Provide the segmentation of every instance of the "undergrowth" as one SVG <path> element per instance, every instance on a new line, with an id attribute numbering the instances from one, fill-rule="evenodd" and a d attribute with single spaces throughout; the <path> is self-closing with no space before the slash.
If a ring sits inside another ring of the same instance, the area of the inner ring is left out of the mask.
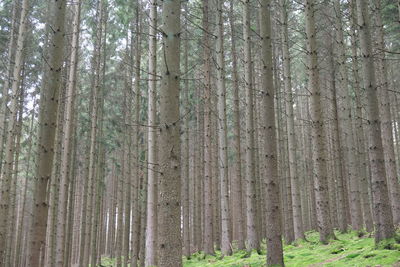
<path id="1" fill-rule="evenodd" d="M 337 240 L 332 240 L 326 245 L 319 243 L 319 234 L 316 232 L 308 232 L 306 235 L 306 241 L 299 241 L 294 244 L 284 246 L 284 256 L 285 266 L 290 267 L 315 267 L 319 266 L 330 267 L 364 267 L 369 266 L 390 267 L 400 267 L 400 243 L 397 237 L 393 239 L 383 241 L 377 246 L 375 246 L 373 237 L 357 232 L 350 232 L 343 234 L 336 232 Z M 218 250 L 214 256 L 204 255 L 202 252 L 191 255 L 190 259 L 183 258 L 184 267 L 262 267 L 266 266 L 265 243 L 262 243 L 262 250 L 260 254 L 254 251 L 250 254 L 245 251 L 237 251 L 231 256 L 226 256 L 224 258 Z M 103 258 L 101 266 L 108 267 L 115 266 L 115 259 Z"/>
<path id="2" fill-rule="evenodd" d="M 373 238 L 363 235 L 359 237 L 360 233 L 352 232 L 344 234 L 336 232 L 337 240 L 331 240 L 328 245 L 324 245 L 319 242 L 319 235 L 315 232 L 307 232 L 306 237 L 307 241 L 300 241 L 293 245 L 284 245 L 284 254 L 285 266 L 292 267 L 320 266 L 333 267 L 346 267 L 387 266 L 400 266 L 400 245 L 394 240 L 388 240 L 376 247 Z M 266 256 L 253 252 L 250 257 L 245 258 L 246 252 L 242 251 L 237 251 L 231 256 L 221 257 L 220 252 L 216 252 L 216 256 L 205 256 L 201 253 L 193 254 L 190 259 L 184 259 L 184 267 L 257 267 L 266 266 Z"/>

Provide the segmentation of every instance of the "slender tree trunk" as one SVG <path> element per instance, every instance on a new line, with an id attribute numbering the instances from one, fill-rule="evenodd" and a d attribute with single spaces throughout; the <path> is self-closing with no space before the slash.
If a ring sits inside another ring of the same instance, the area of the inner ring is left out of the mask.
<path id="1" fill-rule="evenodd" d="M 277 145 L 275 124 L 274 91 L 272 67 L 273 69 L 272 58 L 271 29 L 271 17 L 270 13 L 271 3 L 269 0 L 261 1 L 260 8 L 260 32 L 262 48 L 262 92 L 263 120 L 262 124 L 263 136 L 263 140 L 265 141 L 263 159 L 265 159 L 265 172 L 266 176 L 263 180 L 266 197 L 265 201 L 267 213 L 266 220 L 267 248 L 267 266 L 284 266 L 283 259 L 283 252 L 281 230 L 280 190 L 277 163 Z"/>
<path id="2" fill-rule="evenodd" d="M 355 149 L 353 141 L 351 122 L 351 110 L 350 97 L 348 91 L 348 77 L 346 63 L 345 46 L 341 21 L 342 17 L 341 14 L 342 14 L 339 0 L 335 0 L 334 5 L 336 17 L 335 23 L 336 29 L 337 62 L 338 66 L 338 88 L 336 96 L 338 111 L 338 125 L 340 136 L 340 145 L 341 157 L 344 163 L 344 179 L 349 181 L 350 201 L 349 200 L 350 206 L 351 222 L 353 230 L 362 230 L 362 218 L 360 196 L 360 186 L 356 168 L 356 165 L 354 153 Z"/>
<path id="3" fill-rule="evenodd" d="M 163 2 L 162 13 L 163 49 L 162 72 L 160 98 L 160 155 L 159 208 L 158 224 L 159 228 L 158 239 L 158 265 L 161 267 L 182 267 L 181 219 L 181 203 L 180 199 L 181 193 L 180 160 L 179 111 L 180 49 L 180 20 L 181 2 L 177 0 Z"/>
<path id="4" fill-rule="evenodd" d="M 27 153 L 27 160 L 26 158 L 27 163 L 25 171 L 25 179 L 26 179 L 24 188 L 23 197 L 23 201 L 21 213 L 21 220 L 19 223 L 18 234 L 19 238 L 17 239 L 16 252 L 17 257 L 15 266 L 20 266 L 21 261 L 23 254 L 23 248 L 26 243 L 26 225 L 28 225 L 27 218 L 27 211 L 29 208 L 28 203 L 29 205 L 28 196 L 28 189 L 30 186 L 29 175 L 31 164 L 32 149 L 33 143 L 34 126 L 35 112 L 34 110 L 37 102 L 34 98 L 33 104 L 33 108 L 31 111 L 31 119 L 29 129 L 29 137 Z"/>
<path id="5" fill-rule="evenodd" d="M 6 247 L 7 249 L 5 257 L 5 263 L 11 266 L 13 264 L 15 255 L 15 248 L 17 233 L 17 216 L 18 212 L 17 197 L 17 183 L 19 171 L 19 157 L 21 150 L 21 138 L 23 122 L 23 112 L 25 95 L 24 80 L 24 71 L 23 69 L 21 74 L 22 78 L 21 85 L 19 96 L 18 111 L 17 123 L 15 126 L 15 142 L 14 146 L 15 150 L 14 157 L 14 164 L 12 174 L 14 177 L 11 184 L 10 191 L 11 196 L 9 214 L 7 215 L 9 218 L 7 229 L 8 234 L 7 239 Z"/>
<path id="6" fill-rule="evenodd" d="M 253 108 L 253 83 L 251 51 L 250 20 L 250 1 L 248 0 L 243 1 L 243 28 L 244 50 L 244 60 L 245 64 L 244 79 L 246 95 L 246 174 L 246 202 L 247 210 L 246 208 L 247 226 L 247 249 L 250 253 L 254 249 L 259 249 L 259 237 L 257 232 L 256 209 L 256 185 L 254 163 L 254 128 L 253 121 L 254 123 Z"/>
<path id="7" fill-rule="evenodd" d="M 157 43 L 156 37 L 157 33 L 157 4 L 156 0 L 151 0 L 150 4 L 149 47 L 149 74 L 148 123 L 148 168 L 147 191 L 147 200 L 146 245 L 146 254 L 145 267 L 156 265 L 156 261 L 157 223 L 157 175 L 156 171 L 158 168 L 156 159 L 157 149 L 157 122 L 156 116 L 157 112 L 156 108 L 157 94 L 156 96 L 157 64 L 157 57 L 156 53 Z"/>
<path id="8" fill-rule="evenodd" d="M 27 18 L 29 10 L 29 0 L 25 0 L 22 2 L 18 33 L 16 42 L 16 46 L 14 68 L 12 73 L 11 92 L 9 96 L 11 102 L 8 110 L 9 118 L 7 129 L 4 133 L 6 136 L 4 164 L 3 165 L 1 178 L 0 223 L 0 265 L 8 265 L 9 263 L 5 262 L 7 249 L 8 231 L 9 218 L 8 214 L 10 210 L 11 198 L 10 191 L 13 178 L 12 172 L 14 163 L 15 141 L 16 127 L 19 102 L 21 75 L 23 64 L 23 54 L 26 35 L 27 23 Z M 7 101 L 8 89 L 5 89 L 6 93 L 3 99 L 6 103 Z M 3 147 L 3 140 L 0 140 L 0 147 Z M 0 135 L 3 136 L 3 131 Z M 8 86 L 6 83 L 4 86 Z M 13 27 L 11 30 L 14 31 Z"/>
<path id="9" fill-rule="evenodd" d="M 65 209 L 68 198 L 68 189 L 71 160 L 71 154 L 73 139 L 73 131 L 74 109 L 77 74 L 79 41 L 80 21 L 80 1 L 78 0 L 74 9 L 73 32 L 70 65 L 71 66 L 68 79 L 65 109 L 63 130 L 64 134 L 61 155 L 61 163 L 60 172 L 61 176 L 60 181 L 60 186 L 59 207 L 57 211 L 57 230 L 56 253 L 56 264 L 59 266 L 64 266 L 65 242 L 66 217 L 67 211 Z"/>
<path id="10" fill-rule="evenodd" d="M 132 121 L 132 76 L 132 67 L 128 67 L 126 71 L 125 76 L 125 83 L 123 112 L 124 120 L 124 133 L 125 139 L 123 142 L 124 146 L 123 165 L 124 166 L 123 175 L 126 183 L 124 195 L 125 197 L 124 215 L 123 252 L 123 266 L 127 267 L 129 262 L 130 244 L 131 213 L 132 191 L 132 171 L 130 162 L 132 151 L 132 129 L 131 125 Z M 133 44 L 129 44 L 129 40 L 127 37 L 126 56 L 126 60 L 131 63 L 130 48 Z M 129 64 L 130 66 L 133 64 Z"/>
<path id="11" fill-rule="evenodd" d="M 364 84 L 366 92 L 367 101 L 368 125 L 368 136 L 369 154 L 371 170 L 371 176 L 373 207 L 375 218 L 375 242 L 377 243 L 385 239 L 393 237 L 394 233 L 393 219 L 389 200 L 384 157 L 384 153 L 381 134 L 381 122 L 379 116 L 379 107 L 377 93 L 377 87 L 375 75 L 375 68 L 372 56 L 372 49 L 370 29 L 369 15 L 367 11 L 367 3 L 361 0 L 356 0 L 357 6 L 358 21 L 359 29 L 363 71 Z"/>
<path id="12" fill-rule="evenodd" d="M 320 234 L 320 240 L 323 244 L 329 242 L 329 239 L 333 237 L 333 229 L 331 224 L 329 206 L 329 196 L 327 190 L 326 148 L 325 140 L 326 132 L 324 126 L 324 121 L 321 100 L 321 89 L 319 83 L 319 73 L 317 59 L 316 31 L 315 26 L 315 5 L 314 0 L 305 0 L 306 31 L 307 35 L 307 41 L 309 60 L 309 86 L 311 93 L 311 106 L 312 132 L 313 149 L 314 173 L 314 188 L 315 194 L 318 225 L 318 229 Z"/>
<path id="13" fill-rule="evenodd" d="M 344 161 L 340 160 L 342 158 L 339 152 L 340 150 L 341 142 L 339 130 L 338 114 L 338 110 L 336 98 L 336 86 L 334 61 L 333 52 L 330 55 L 330 70 L 331 73 L 329 78 L 331 81 L 331 92 L 330 97 L 332 100 L 332 111 L 333 115 L 332 130 L 333 138 L 335 142 L 333 145 L 333 152 L 334 158 L 339 159 L 335 161 L 335 168 L 337 171 L 337 203 L 339 204 L 338 211 L 338 220 L 339 230 L 343 233 L 347 232 L 348 223 L 348 219 L 346 215 L 347 206 L 348 202 L 346 186 L 345 187 L 346 179 L 344 179 L 345 175 L 343 175 L 343 162 Z M 331 200 L 336 201 L 336 198 Z"/>
<path id="14" fill-rule="evenodd" d="M 6 136 L 6 122 L 8 113 L 7 109 L 7 105 L 9 100 L 9 91 L 10 83 L 14 80 L 12 76 L 15 70 L 15 65 L 13 52 L 15 45 L 17 41 L 15 37 L 15 31 L 17 23 L 16 24 L 17 18 L 19 1 L 14 0 L 12 6 L 12 12 L 10 37 L 8 45 L 7 60 L 7 75 L 4 81 L 2 93 L 1 103 L 0 110 L 0 157 L 1 161 L 0 166 L 0 171 L 2 170 L 3 164 L 3 158 L 4 140 Z M 22 15 L 26 16 L 28 11 L 22 9 L 20 13 L 20 20 L 21 22 Z M 21 24 L 20 23 L 17 31 L 19 37 L 19 29 L 21 28 Z M 0 254 L 2 250 L 0 243 Z M 23 27 L 27 27 L 24 24 Z M 21 36 L 25 37 L 25 34 Z"/>
<path id="15" fill-rule="evenodd" d="M 76 236 L 74 232 L 75 220 L 75 213 L 74 211 L 76 206 L 75 202 L 77 198 L 77 181 L 76 177 L 79 173 L 76 171 L 77 163 L 76 165 L 77 157 L 77 140 L 76 127 L 77 120 L 76 116 L 73 116 L 72 127 L 72 134 L 75 136 L 72 138 L 73 144 L 71 144 L 70 157 L 69 176 L 69 184 L 68 201 L 67 228 L 65 233 L 66 235 L 64 259 L 64 266 L 71 266 L 73 262 L 73 241 Z M 76 111 L 76 103 L 74 109 Z"/>
<path id="16" fill-rule="evenodd" d="M 218 160 L 219 178 L 221 190 L 221 194 L 220 198 L 221 204 L 221 251 L 223 255 L 229 255 L 232 253 L 230 241 L 230 224 L 229 220 L 230 218 L 229 201 L 228 178 L 228 166 L 227 143 L 227 134 L 226 111 L 226 98 L 225 75 L 224 45 L 223 9 L 222 11 L 223 0 L 217 0 L 217 45 L 216 49 L 217 65 L 217 76 L 218 98 L 218 118 L 217 122 L 218 126 L 219 153 Z"/>
<path id="17" fill-rule="evenodd" d="M 32 267 L 37 267 L 40 263 L 40 255 L 44 253 L 47 223 L 48 205 L 46 198 L 47 192 L 47 187 L 52 178 L 53 159 L 57 118 L 54 114 L 57 114 L 59 99 L 59 88 L 61 84 L 61 73 L 63 61 L 65 12 L 66 0 L 60 0 L 60 1 L 48 3 L 52 5 L 49 13 L 49 28 L 51 28 L 50 42 L 52 45 L 48 47 L 49 53 L 49 58 L 47 61 L 43 87 L 41 91 L 40 104 L 38 146 L 38 150 L 36 174 L 35 189 L 34 187 L 33 223 L 30 232 L 30 243 L 28 255 L 28 265 Z"/>
<path id="18" fill-rule="evenodd" d="M 288 114 L 287 124 L 288 138 L 288 146 L 289 170 L 292 194 L 293 217 L 295 240 L 300 239 L 304 239 L 303 218 L 302 218 L 300 193 L 298 169 L 296 155 L 296 151 L 297 149 L 294 122 L 294 113 L 293 108 L 294 100 L 293 100 L 291 71 L 290 66 L 291 63 L 288 40 L 288 13 L 287 15 L 288 4 L 288 0 L 281 0 L 282 9 L 281 13 L 281 17 L 283 25 L 282 34 L 283 69 L 284 75 L 284 85 L 287 98 L 286 101 L 286 111 Z"/>
<path id="19" fill-rule="evenodd" d="M 132 157 L 133 173 L 132 177 L 133 181 L 133 192 L 132 197 L 133 201 L 132 220 L 132 229 L 131 246 L 132 250 L 131 255 L 131 266 L 137 266 L 139 251 L 140 225 L 140 204 L 139 206 L 140 198 L 140 179 L 139 156 L 140 150 L 139 146 L 140 128 L 140 94 L 141 96 L 140 87 L 140 82 L 141 74 L 140 70 L 141 64 L 141 38 L 139 34 L 135 34 L 135 47 L 132 39 L 131 46 L 131 54 L 135 56 L 135 63 L 134 100 L 134 115 L 133 117 L 135 125 L 132 136 L 133 140 L 133 150 Z M 136 8 L 136 32 L 141 32 L 141 18 L 140 14 L 141 8 L 141 2 L 138 0 Z M 133 39 L 133 25 L 132 27 L 132 37 Z"/>
<path id="20" fill-rule="evenodd" d="M 183 162 L 182 175 L 182 202 L 183 238 L 183 255 L 188 258 L 190 258 L 191 251 L 190 248 L 190 203 L 190 163 L 189 133 L 190 111 L 189 100 L 190 96 L 189 87 L 189 80 L 187 77 L 184 82 L 183 101 L 183 114 L 184 120 L 183 127 L 182 158 Z M 188 22 L 187 18 L 188 12 L 188 4 L 186 3 L 184 7 L 185 9 L 185 23 L 184 27 L 185 31 L 184 54 L 184 73 L 188 75 L 189 69 L 188 56 L 189 50 L 189 45 Z"/>
<path id="21" fill-rule="evenodd" d="M 358 148 L 358 156 L 360 180 L 362 196 L 363 219 L 365 223 L 367 232 L 373 231 L 373 223 L 370 205 L 370 197 L 368 192 L 369 176 L 367 171 L 368 167 L 366 159 L 366 149 L 365 145 L 363 116 L 362 109 L 363 109 L 362 102 L 362 94 L 360 86 L 359 68 L 357 52 L 357 36 L 356 32 L 357 22 L 357 17 L 355 5 L 356 5 L 355 0 L 352 0 L 350 3 L 351 21 L 350 19 L 351 35 L 351 42 L 352 64 L 352 70 L 354 83 L 355 103 L 356 107 L 355 108 L 356 135 Z"/>
<path id="22" fill-rule="evenodd" d="M 203 249 L 205 254 L 214 255 L 213 234 L 213 220 L 212 179 L 212 135 L 211 104 L 211 50 L 209 38 L 210 31 L 209 28 L 209 0 L 203 0 L 203 23 L 204 35 L 203 39 L 204 51 L 204 82 L 205 80 L 204 96 L 204 155 L 203 153 L 204 161 L 204 228 Z"/>
<path id="23" fill-rule="evenodd" d="M 232 191 L 231 195 L 233 200 L 232 206 L 233 232 L 233 237 L 237 242 L 238 249 L 241 250 L 245 249 L 245 239 L 243 213 L 242 200 L 242 170 L 241 165 L 242 161 L 241 154 L 240 129 L 240 113 L 239 108 L 240 104 L 239 99 L 239 82 L 237 62 L 236 42 L 234 32 L 233 1 L 231 0 L 230 5 L 229 18 L 231 37 L 232 70 L 233 74 L 233 105 L 234 141 L 235 163 L 235 170 L 232 185 Z"/>
<path id="24" fill-rule="evenodd" d="M 393 217 L 393 221 L 395 225 L 400 225 L 400 187 L 397 174 L 393 137 L 392 117 L 390 109 L 390 101 L 388 87 L 388 76 L 385 55 L 385 48 L 384 31 L 381 12 L 382 11 L 381 0 L 374 1 L 375 7 L 374 15 L 376 22 L 376 32 L 377 42 L 376 46 L 377 50 L 377 72 L 379 84 L 378 91 L 379 109 L 379 113 L 381 121 L 381 131 L 385 161 L 385 167 L 387 175 L 387 179 L 389 195 Z"/>

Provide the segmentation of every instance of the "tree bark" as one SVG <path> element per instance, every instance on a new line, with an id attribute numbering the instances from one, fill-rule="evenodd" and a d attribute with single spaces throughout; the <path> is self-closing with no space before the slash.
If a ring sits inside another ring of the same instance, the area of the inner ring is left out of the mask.
<path id="1" fill-rule="evenodd" d="M 71 50 L 70 67 L 67 86 L 66 100 L 64 118 L 63 130 L 64 134 L 61 155 L 61 163 L 60 172 L 61 176 L 60 180 L 59 197 L 59 203 L 57 212 L 55 215 L 57 218 L 57 229 L 56 252 L 56 264 L 59 266 L 64 266 L 64 262 L 65 246 L 64 246 L 66 235 L 65 231 L 66 229 L 66 218 L 67 210 L 63 209 L 66 205 L 68 196 L 68 189 L 71 160 L 71 155 L 73 139 L 74 138 L 73 133 L 74 109 L 77 74 L 79 42 L 80 19 L 80 0 L 75 5 L 74 12 L 72 46 Z"/>
<path id="2" fill-rule="evenodd" d="M 57 112 L 59 101 L 59 88 L 61 84 L 61 75 L 63 62 L 65 13 L 66 1 L 61 0 L 56 2 L 50 2 L 51 7 L 49 14 L 49 28 L 53 30 L 50 33 L 50 42 L 52 45 L 47 48 L 49 57 L 47 61 L 43 87 L 41 91 L 40 102 L 38 145 L 38 151 L 34 193 L 33 222 L 30 231 L 30 243 L 28 255 L 28 265 L 32 267 L 36 267 L 40 266 L 41 253 L 44 253 L 46 238 L 48 204 L 46 199 L 48 182 L 52 179 L 53 160 L 57 117 Z"/>
<path id="3" fill-rule="evenodd" d="M 157 220 L 157 174 L 156 170 L 158 169 L 157 162 L 157 120 L 156 116 L 157 112 L 156 104 L 157 98 L 156 92 L 157 70 L 157 57 L 156 53 L 157 43 L 156 37 L 157 33 L 157 4 L 156 0 L 151 0 L 150 5 L 149 46 L 149 79 L 148 118 L 148 168 L 147 191 L 147 206 L 146 239 L 146 253 L 145 266 L 152 266 L 156 265 Z"/>
<path id="4" fill-rule="evenodd" d="M 384 158 L 384 153 L 381 134 L 381 122 L 379 116 L 379 109 L 377 93 L 377 87 L 375 75 L 375 67 L 373 62 L 369 15 L 367 11 L 367 3 L 362 0 L 356 0 L 359 30 L 359 34 L 361 50 L 363 71 L 364 84 L 366 92 L 368 120 L 368 138 L 369 154 L 371 170 L 371 177 L 373 205 L 373 209 L 375 217 L 375 242 L 378 243 L 385 239 L 393 237 L 394 233 L 393 219 L 389 199 L 386 178 L 386 174 Z"/>
<path id="5" fill-rule="evenodd" d="M 247 226 L 247 249 L 250 253 L 254 249 L 259 249 L 259 237 L 257 232 L 256 205 L 256 184 L 254 164 L 254 131 L 253 86 L 253 77 L 251 52 L 250 19 L 250 0 L 245 0 L 243 3 L 243 28 L 244 50 L 244 79 L 246 95 L 246 174 L 246 202 L 247 210 L 246 208 Z"/>
<path id="6" fill-rule="evenodd" d="M 317 60 L 316 27 L 315 29 L 315 5 L 314 0 L 305 0 L 306 29 L 309 64 L 308 68 L 309 72 L 309 86 L 311 94 L 311 103 L 310 108 L 312 124 L 311 133 L 312 133 L 314 169 L 314 190 L 315 192 L 318 228 L 320 235 L 320 240 L 323 244 L 329 242 L 329 239 L 333 237 L 333 229 L 331 224 L 329 206 L 329 199 L 327 183 L 326 154 L 326 146 L 325 141 L 326 131 L 324 125 L 323 113 L 321 103 L 321 89 L 319 83 L 319 72 Z"/>
<path id="7" fill-rule="evenodd" d="M 160 155 L 159 159 L 160 175 L 159 186 L 158 247 L 158 265 L 161 267 L 182 267 L 181 218 L 181 202 L 180 198 L 181 194 L 180 159 L 179 112 L 179 91 L 180 69 L 180 33 L 181 29 L 180 22 L 181 3 L 179 0 L 163 1 L 162 12 L 162 25 L 161 30 L 163 34 L 163 54 L 161 78 L 160 105 Z"/>
<path id="8" fill-rule="evenodd" d="M 221 204 L 221 251 L 223 255 L 231 255 L 232 251 L 230 241 L 230 218 L 229 201 L 228 178 L 228 166 L 227 143 L 227 133 L 226 110 L 226 97 L 225 76 L 224 41 L 223 10 L 222 11 L 223 0 L 217 0 L 217 45 L 216 49 L 217 63 L 217 76 L 218 98 L 218 118 L 217 122 L 218 126 L 218 137 L 219 143 L 218 150 L 218 160 L 219 178 L 221 190 L 220 198 Z"/>
<path id="9" fill-rule="evenodd" d="M 204 226 L 203 249 L 205 254 L 214 255 L 213 234 L 213 215 L 212 184 L 212 135 L 211 103 L 211 50 L 209 36 L 210 32 L 209 27 L 209 0 L 203 0 L 203 23 L 204 35 L 203 39 L 204 51 L 204 79 L 205 83 L 204 94 L 204 152 L 203 156 L 204 160 Z"/>
<path id="10" fill-rule="evenodd" d="M 239 90 L 239 82 L 237 62 L 236 42 L 234 33 L 233 0 L 231 0 L 230 4 L 229 19 L 231 38 L 232 69 L 233 74 L 233 112 L 234 134 L 235 169 L 232 185 L 231 194 L 233 201 L 232 205 L 233 233 L 233 239 L 237 241 L 237 245 L 239 250 L 245 249 L 245 239 L 243 214 L 242 199 L 242 170 L 241 163 L 242 165 L 240 134 L 240 113 Z"/>
<path id="11" fill-rule="evenodd" d="M 270 13 L 271 3 L 269 0 L 263 0 L 260 5 L 260 28 L 262 60 L 262 96 L 263 116 L 262 129 L 263 133 L 262 137 L 265 142 L 264 147 L 263 159 L 266 177 L 263 180 L 266 197 L 265 203 L 267 214 L 266 218 L 267 252 L 267 266 L 284 266 L 283 259 L 283 252 L 281 230 L 280 190 L 277 163 L 277 145 L 275 123 L 275 115 L 274 98 L 275 96 L 272 71 L 273 67 L 272 60 L 271 27 L 271 17 Z"/>

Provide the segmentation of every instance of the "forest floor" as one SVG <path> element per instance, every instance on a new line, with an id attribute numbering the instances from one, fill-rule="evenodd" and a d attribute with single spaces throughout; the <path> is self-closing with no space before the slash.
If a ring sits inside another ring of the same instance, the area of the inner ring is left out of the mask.
<path id="1" fill-rule="evenodd" d="M 331 240 L 327 246 L 319 242 L 319 234 L 316 232 L 307 232 L 306 237 L 307 241 L 301 241 L 294 245 L 284 245 L 284 259 L 286 267 L 364 267 L 368 266 L 373 267 L 400 267 L 400 239 L 386 241 L 382 243 L 376 248 L 373 237 L 369 234 L 362 235 L 355 232 L 351 232 L 344 234 L 337 232 L 335 234 L 338 240 Z M 262 243 L 262 251 L 261 256 L 254 251 L 250 256 L 244 251 L 238 251 L 231 256 L 222 257 L 220 251 L 216 251 L 216 256 L 206 256 L 200 252 L 193 255 L 188 259 L 184 258 L 184 267 L 261 267 L 266 266 L 265 243 Z M 103 258 L 101 266 L 107 267 L 116 266 L 115 259 Z M 397 235 L 400 236 L 400 231 Z"/>
<path id="2" fill-rule="evenodd" d="M 290 267 L 316 267 L 320 266 L 333 267 L 362 267 L 369 266 L 373 267 L 380 266 L 378 267 L 389 266 L 400 267 L 400 244 L 393 240 L 380 245 L 377 249 L 375 246 L 373 237 L 367 235 L 359 237 L 358 233 L 352 232 L 344 234 L 336 233 L 337 240 L 332 240 L 328 245 L 324 245 L 319 242 L 319 235 L 315 232 L 307 232 L 306 237 L 307 241 L 302 241 L 295 245 L 284 245 L 284 254 L 285 266 Z M 252 253 L 250 257 L 246 257 L 246 252 L 242 251 L 238 251 L 234 255 L 221 258 L 221 252 L 217 251 L 215 256 L 205 256 L 200 253 L 195 254 L 189 259 L 184 259 L 184 267 L 260 267 L 266 265 L 266 256 L 257 254 L 256 252 Z M 265 244 L 263 244 L 264 248 L 265 253 Z"/>

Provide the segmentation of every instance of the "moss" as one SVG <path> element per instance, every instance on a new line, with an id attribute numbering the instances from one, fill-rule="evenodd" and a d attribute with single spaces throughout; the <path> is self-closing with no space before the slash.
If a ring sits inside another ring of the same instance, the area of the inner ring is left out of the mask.
<path id="1" fill-rule="evenodd" d="M 385 240 L 376 247 L 373 238 L 364 233 L 360 239 L 360 232 L 351 231 L 344 233 L 335 232 L 337 239 L 332 240 L 327 245 L 320 243 L 318 233 L 314 232 L 306 232 L 306 240 L 300 240 L 294 244 L 284 246 L 284 256 L 285 266 L 290 267 L 304 267 L 312 265 L 328 267 L 346 267 L 350 266 L 354 267 L 377 266 L 388 267 L 400 263 L 400 245 L 396 238 Z M 233 255 L 223 257 L 220 251 L 216 251 L 215 255 L 206 255 L 202 252 L 195 253 L 189 258 L 183 257 L 184 267 L 266 267 L 265 244 L 265 240 L 261 247 L 262 248 L 261 255 L 254 250 L 250 253 L 236 250 Z M 103 258 L 101 265 L 108 267 L 115 266 L 115 259 Z"/>
<path id="2" fill-rule="evenodd" d="M 360 232 L 350 231 L 346 233 L 335 232 L 336 240 L 331 240 L 329 244 L 325 245 L 320 243 L 318 233 L 314 232 L 306 232 L 306 239 L 309 241 L 300 240 L 294 244 L 284 246 L 284 254 L 285 266 L 290 267 L 304 267 L 316 264 L 321 264 L 328 267 L 344 267 L 351 266 L 360 267 L 380 265 L 389 267 L 399 262 L 400 256 L 400 250 L 396 249 L 387 250 L 382 247 L 375 247 L 373 238 L 369 237 L 366 233 L 362 233 L 362 238 L 360 238 Z M 222 259 L 215 257 L 207 258 L 207 260 L 184 260 L 184 267 L 241 267 L 245 266 L 252 267 L 266 267 L 266 259 L 265 255 L 260 255 L 253 251 L 250 255 L 243 251 L 237 251 L 231 256 L 226 256 Z M 396 248 L 399 244 L 393 240 L 388 244 L 391 244 L 391 248 Z"/>

